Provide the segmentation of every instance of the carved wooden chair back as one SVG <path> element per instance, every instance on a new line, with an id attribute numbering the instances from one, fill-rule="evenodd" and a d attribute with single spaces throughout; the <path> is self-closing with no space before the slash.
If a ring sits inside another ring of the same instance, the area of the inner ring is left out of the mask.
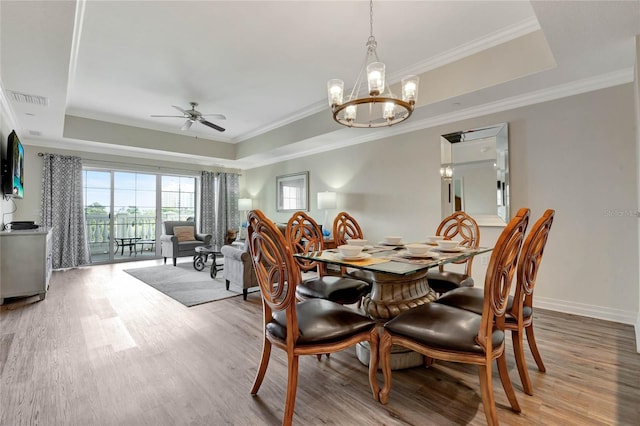
<path id="1" fill-rule="evenodd" d="M 520 322 L 522 322 L 522 312 L 524 307 L 533 308 L 533 293 L 536 282 L 537 275 L 550 230 L 554 220 L 555 210 L 548 209 L 536 222 L 527 236 L 522 248 L 518 267 L 517 282 L 511 311 L 511 315 Z"/>
<path id="2" fill-rule="evenodd" d="M 304 212 L 299 211 L 294 213 L 288 222 L 286 232 L 286 238 L 291 248 L 293 254 L 308 254 L 320 252 L 324 250 L 324 240 L 319 226 L 316 221 Z M 298 257 L 294 257 L 301 271 L 306 272 L 317 268 L 320 276 L 323 275 L 324 266 L 315 261 Z"/>
<path id="3" fill-rule="evenodd" d="M 507 225 L 498 239 L 492 253 L 485 277 L 484 292 L 484 302 L 480 330 L 478 336 L 478 343 L 485 348 L 491 348 L 491 338 L 494 327 L 494 323 L 499 329 L 504 330 L 505 317 L 511 286 L 517 267 L 520 252 L 529 220 L 530 210 L 526 208 L 521 208 L 516 215 Z"/>
<path id="4" fill-rule="evenodd" d="M 298 332 L 296 310 L 290 308 L 295 305 L 295 289 L 300 280 L 300 272 L 289 247 L 281 231 L 260 210 L 253 210 L 248 215 L 248 243 L 254 269 L 263 300 L 264 316 L 265 323 L 269 321 L 275 312 L 286 311 L 287 324 L 292 326 L 287 327 L 287 341 L 296 341 Z"/>
<path id="5" fill-rule="evenodd" d="M 351 215 L 346 212 L 340 212 L 333 221 L 333 232 L 334 240 L 337 246 L 345 244 L 347 239 L 363 239 L 364 237 L 361 227 L 355 219 Z"/>
<path id="6" fill-rule="evenodd" d="M 472 248 L 478 248 L 480 240 L 480 230 L 476 221 L 469 215 L 462 211 L 457 211 L 447 217 L 441 222 L 436 231 L 436 235 L 445 237 L 445 239 L 459 239 L 461 246 Z M 465 269 L 464 274 L 470 276 L 474 257 L 451 263 L 465 264 Z M 443 271 L 443 266 L 440 264 L 440 270 Z"/>

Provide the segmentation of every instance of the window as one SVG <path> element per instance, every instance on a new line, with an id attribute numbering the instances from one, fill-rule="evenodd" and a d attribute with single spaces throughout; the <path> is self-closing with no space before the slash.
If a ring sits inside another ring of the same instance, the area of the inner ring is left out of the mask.
<path id="1" fill-rule="evenodd" d="M 277 211 L 287 211 L 308 210 L 308 172 L 304 172 L 295 174 L 279 176 L 276 178 L 277 196 Z"/>
<path id="2" fill-rule="evenodd" d="M 162 176 L 162 218 L 163 222 L 167 220 L 195 220 L 195 215 L 196 207 L 195 203 L 196 197 L 196 179 L 192 177 L 172 176 Z"/>

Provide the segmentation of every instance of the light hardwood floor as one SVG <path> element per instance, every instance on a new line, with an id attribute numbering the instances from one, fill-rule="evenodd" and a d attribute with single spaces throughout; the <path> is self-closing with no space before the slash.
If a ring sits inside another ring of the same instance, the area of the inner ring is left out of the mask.
<path id="1" fill-rule="evenodd" d="M 249 394 L 261 353 L 261 311 L 259 293 L 250 294 L 247 302 L 238 297 L 187 308 L 127 274 L 121 269 L 161 263 L 155 259 L 134 264 L 104 265 L 54 273 L 47 298 L 43 302 L 5 305 L 0 312 L 0 425 L 275 425 L 281 422 L 286 384 L 286 363 L 283 352 L 274 348 L 267 373 L 257 398 Z M 635 352 L 634 330 L 631 326 L 540 310 L 535 315 L 536 338 L 548 373 L 539 373 L 528 351 L 527 360 L 535 394 L 527 397 L 522 390 L 508 337 L 508 367 L 523 412 L 518 415 L 511 411 L 494 368 L 494 385 L 499 417 L 503 425 L 640 425 L 640 355 Z M 414 425 L 485 424 L 476 367 L 440 362 L 433 367 L 395 371 L 388 405 L 384 406 L 371 399 L 366 368 L 356 360 L 354 348 L 317 361 L 315 357 L 301 358 L 294 423 L 301 425 Z"/>

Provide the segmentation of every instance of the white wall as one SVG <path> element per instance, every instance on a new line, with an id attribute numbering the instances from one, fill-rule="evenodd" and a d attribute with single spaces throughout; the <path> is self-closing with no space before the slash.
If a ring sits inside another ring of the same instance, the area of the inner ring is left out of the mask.
<path id="1" fill-rule="evenodd" d="M 632 324 L 636 321 L 640 305 L 638 223 L 634 213 L 638 205 L 637 164 L 633 84 L 628 84 L 394 137 L 246 171 L 244 191 L 254 199 L 254 207 L 262 210 L 275 221 L 284 222 L 290 215 L 275 211 L 275 175 L 310 170 L 311 215 L 321 222 L 324 213 L 317 209 L 315 193 L 330 189 L 338 192 L 338 210 L 347 210 L 358 219 L 368 239 L 378 240 L 386 234 L 402 235 L 407 240 L 416 240 L 432 234 L 440 220 L 440 134 L 504 122 L 509 122 L 511 189 L 511 210 L 513 214 L 521 207 L 530 207 L 534 221 L 549 207 L 557 211 L 539 277 L 535 301 L 538 306 Z M 493 245 L 501 229 L 482 227 L 481 245 Z M 474 279 L 482 284 L 486 259 L 479 259 L 474 266 Z"/>

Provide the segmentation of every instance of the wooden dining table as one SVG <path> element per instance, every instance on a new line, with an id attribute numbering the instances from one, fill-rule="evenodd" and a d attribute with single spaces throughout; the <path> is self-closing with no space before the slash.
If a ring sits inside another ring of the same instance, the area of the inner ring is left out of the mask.
<path id="1" fill-rule="evenodd" d="M 363 298 L 362 309 L 372 318 L 384 322 L 411 308 L 436 300 L 438 295 L 430 288 L 427 278 L 427 271 L 432 268 L 492 251 L 491 247 L 461 248 L 456 251 L 444 252 L 435 247 L 431 250 L 436 256 L 409 256 L 403 245 L 395 246 L 379 245 L 365 247 L 362 259 L 344 259 L 336 248 L 313 253 L 301 254 L 294 254 L 294 256 L 307 258 L 331 265 L 357 269 L 370 272 L 372 283 L 371 292 Z M 422 362 L 422 356 L 407 350 L 400 350 L 392 359 L 392 369 L 406 368 L 418 365 Z M 358 357 L 363 363 L 368 364 L 369 356 L 365 345 L 359 345 L 357 349 Z"/>

